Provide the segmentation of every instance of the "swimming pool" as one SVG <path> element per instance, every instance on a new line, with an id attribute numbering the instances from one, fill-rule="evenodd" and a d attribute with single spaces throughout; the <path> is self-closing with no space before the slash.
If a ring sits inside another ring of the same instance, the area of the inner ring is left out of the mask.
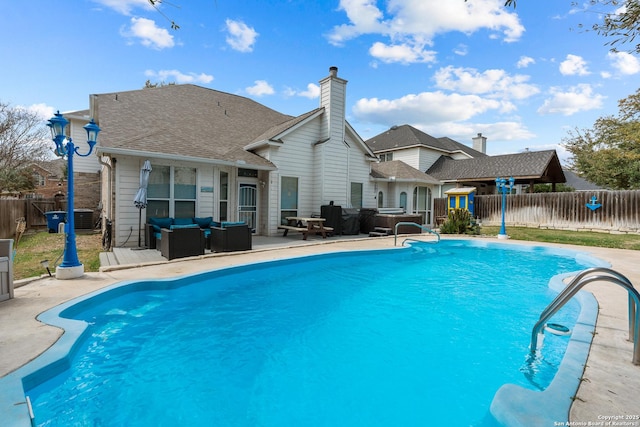
<path id="1" fill-rule="evenodd" d="M 533 365 L 527 364 L 529 334 L 538 315 L 555 294 L 546 287 L 553 275 L 594 266 L 594 261 L 571 252 L 529 247 L 508 247 L 504 245 L 445 241 L 437 245 L 429 244 L 394 250 L 341 253 L 239 267 L 174 280 L 140 282 L 118 287 L 53 311 L 91 324 L 81 340 L 75 345 L 69 371 L 65 363 L 43 366 L 24 378 L 24 386 L 32 400 L 38 425 L 67 425 L 88 420 L 103 425 L 160 425 L 197 425 L 211 422 L 226 425 L 346 425 L 385 425 L 414 424 L 483 425 L 494 395 L 504 382 L 531 389 L 546 388 L 555 374 L 567 346 L 568 337 L 545 337 L 544 356 Z M 574 302 L 553 319 L 573 329 L 580 308 Z M 566 390 L 565 402 L 575 390 Z"/>

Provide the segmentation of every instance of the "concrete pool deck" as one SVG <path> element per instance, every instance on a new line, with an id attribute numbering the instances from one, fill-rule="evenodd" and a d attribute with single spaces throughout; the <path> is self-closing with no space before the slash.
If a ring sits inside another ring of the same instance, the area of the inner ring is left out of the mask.
<path id="1" fill-rule="evenodd" d="M 40 323 L 36 318 L 43 311 L 74 298 L 119 282 L 143 279 L 175 277 L 235 265 L 329 252 L 386 248 L 394 247 L 394 238 L 375 238 L 310 240 L 302 244 L 296 240 L 273 240 L 260 245 L 254 244 L 253 251 L 205 255 L 194 258 L 126 266 L 105 267 L 98 273 L 87 273 L 82 278 L 64 281 L 46 277 L 28 283 L 15 289 L 15 299 L 0 302 L 0 377 L 7 375 L 34 359 L 56 342 L 63 333 L 61 329 Z M 588 284 L 584 289 L 594 294 L 598 302 L 599 310 L 595 334 L 581 384 L 570 411 L 570 420 L 572 425 L 612 421 L 627 422 L 640 427 L 640 419 L 624 418 L 640 414 L 640 367 L 632 364 L 633 343 L 629 342 L 627 291 L 606 281 Z M 628 277 L 636 288 L 640 288 L 640 252 L 624 250 L 534 243 L 538 246 L 557 246 L 584 252 L 608 262 L 612 268 Z M 531 245 L 531 242 L 506 241 L 488 238 L 486 240 L 502 243 Z M 425 240 L 433 240 L 428 235 L 420 235 Z M 406 237 L 398 237 L 398 246 L 403 241 Z M 557 420 L 559 426 L 568 420 Z"/>

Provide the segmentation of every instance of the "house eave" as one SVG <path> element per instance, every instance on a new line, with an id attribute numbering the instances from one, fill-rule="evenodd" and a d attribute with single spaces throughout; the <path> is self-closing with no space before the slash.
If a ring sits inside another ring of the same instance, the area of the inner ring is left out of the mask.
<path id="1" fill-rule="evenodd" d="M 244 150 L 249 151 L 255 150 L 261 148 L 267 147 L 271 147 L 275 146 L 278 147 L 283 145 L 283 141 L 282 140 L 274 139 L 271 139 L 267 140 L 263 140 L 254 142 L 243 147 Z"/>
<path id="2" fill-rule="evenodd" d="M 148 157 L 165 160 L 173 160 L 189 162 L 195 162 L 220 166 L 227 166 L 244 168 L 269 171 L 277 170 L 276 166 L 258 165 L 242 160 L 231 161 L 227 160 L 204 158 L 200 157 L 188 156 L 145 151 L 116 148 L 109 148 L 99 147 L 96 151 L 97 156 L 106 155 L 111 155 L 109 156 L 119 155 L 137 157 Z"/>

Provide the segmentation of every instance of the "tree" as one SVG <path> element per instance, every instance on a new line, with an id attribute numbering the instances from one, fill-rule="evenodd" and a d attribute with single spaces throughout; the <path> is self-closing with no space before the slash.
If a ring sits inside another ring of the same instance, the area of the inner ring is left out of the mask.
<path id="1" fill-rule="evenodd" d="M 618 44 L 634 43 L 635 38 L 640 36 L 640 0 L 588 0 L 589 12 L 596 12 L 597 16 L 602 18 L 602 22 L 597 22 L 591 25 L 591 30 L 605 37 L 613 37 L 612 41 L 605 43 L 611 46 L 611 51 L 617 51 Z M 627 51 L 630 53 L 640 53 L 640 42 Z M 516 7 L 517 0 L 505 0 L 505 6 L 509 7 L 511 6 Z M 607 11 L 595 10 L 599 6 L 603 6 L 608 9 Z M 582 7 L 584 3 L 572 2 L 572 6 L 578 6 Z M 581 24 L 581 28 L 586 27 Z"/>
<path id="2" fill-rule="evenodd" d="M 166 19 L 171 22 L 171 29 L 178 30 L 180 27 L 172 20 L 159 9 L 158 5 L 164 2 L 161 0 L 147 0 L 152 7 Z"/>
<path id="3" fill-rule="evenodd" d="M 608 116 L 597 119 L 592 129 L 578 130 L 569 133 L 569 138 L 563 139 L 563 145 L 572 154 L 571 165 L 582 177 L 601 186 L 614 189 L 640 189 L 640 89 L 635 93 L 618 102 L 620 111 L 617 117 Z"/>
<path id="4" fill-rule="evenodd" d="M 43 121 L 38 115 L 23 108 L 13 107 L 6 103 L 0 102 L 0 190 L 9 191 L 17 191 L 30 190 L 34 188 L 32 172 L 29 167 L 33 162 L 46 159 L 49 153 L 48 140 L 48 131 Z"/>

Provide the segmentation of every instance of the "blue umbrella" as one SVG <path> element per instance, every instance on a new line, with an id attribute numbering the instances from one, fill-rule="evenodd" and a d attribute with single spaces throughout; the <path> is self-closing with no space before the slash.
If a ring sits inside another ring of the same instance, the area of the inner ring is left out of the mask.
<path id="1" fill-rule="evenodd" d="M 139 210 L 139 227 L 138 246 L 141 247 L 141 231 L 142 227 L 141 216 L 141 210 L 147 207 L 147 189 L 149 180 L 149 176 L 152 169 L 150 161 L 146 160 L 143 165 L 140 172 L 140 181 L 139 188 L 135 196 L 134 200 L 134 204 Z"/>

